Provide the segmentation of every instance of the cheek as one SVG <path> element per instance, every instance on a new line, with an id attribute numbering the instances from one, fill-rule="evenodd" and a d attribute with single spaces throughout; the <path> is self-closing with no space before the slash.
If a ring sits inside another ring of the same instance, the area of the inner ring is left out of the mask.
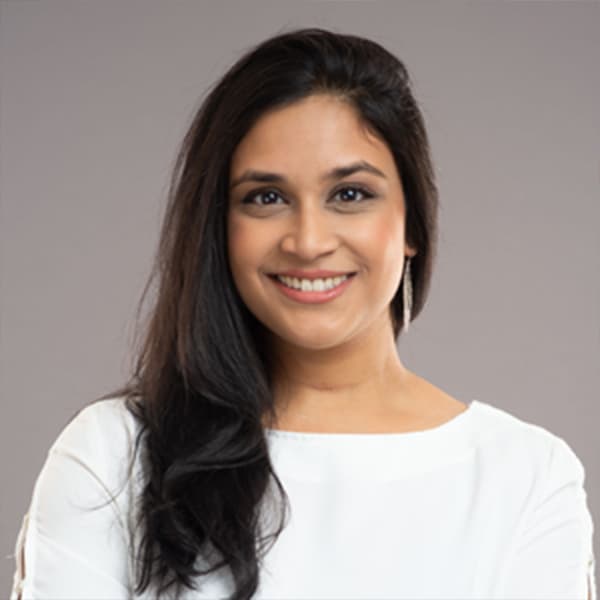
<path id="1" fill-rule="evenodd" d="M 384 245 L 383 251 L 385 256 L 385 260 L 389 261 L 393 264 L 401 263 L 401 261 L 404 250 L 404 236 L 403 223 L 398 221 L 390 220 L 381 227 L 379 235 Z"/>
<path id="2" fill-rule="evenodd" d="M 232 218 L 228 224 L 228 253 L 230 266 L 233 274 L 236 280 L 242 280 L 254 276 L 261 263 L 266 251 L 265 242 L 267 237 L 256 230 L 258 228 L 249 226 L 242 221 Z"/>
<path id="3" fill-rule="evenodd" d="M 393 268 L 395 264 L 401 261 L 404 242 L 403 221 L 396 215 L 383 214 L 361 227 L 360 231 L 356 232 L 355 239 L 370 263 L 376 268 Z"/>
<path id="4" fill-rule="evenodd" d="M 232 217 L 230 217 L 228 224 L 227 237 L 229 262 L 234 273 L 238 270 L 239 263 L 242 262 L 247 255 L 247 248 L 249 244 L 249 237 L 248 232 L 239 221 Z"/>

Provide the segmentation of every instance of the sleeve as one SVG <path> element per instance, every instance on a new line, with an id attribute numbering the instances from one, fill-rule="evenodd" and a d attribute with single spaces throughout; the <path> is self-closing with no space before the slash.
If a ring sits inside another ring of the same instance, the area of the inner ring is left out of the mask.
<path id="1" fill-rule="evenodd" d="M 81 412 L 63 431 L 51 449 L 36 481 L 30 505 L 21 525 L 15 548 L 16 566 L 10 600 L 24 599 L 123 599 L 132 597 L 129 584 L 128 530 L 124 516 L 125 498 L 116 499 L 117 486 L 116 476 L 123 466 L 122 446 L 119 442 L 118 424 L 106 419 L 106 409 L 97 408 L 92 405 Z"/>
<path id="2" fill-rule="evenodd" d="M 516 539 L 508 570 L 503 597 L 507 599 L 574 600 L 596 600 L 596 589 L 594 573 L 593 534 L 594 526 L 587 502 L 587 495 L 584 487 L 585 473 L 582 463 L 566 442 L 554 435 L 541 484 L 525 517 Z"/>

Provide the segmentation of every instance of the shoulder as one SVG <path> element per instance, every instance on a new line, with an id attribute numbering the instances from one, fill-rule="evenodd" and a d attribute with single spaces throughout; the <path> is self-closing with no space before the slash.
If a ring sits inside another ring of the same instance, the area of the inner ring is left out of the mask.
<path id="1" fill-rule="evenodd" d="M 473 432 L 477 446 L 482 457 L 493 463 L 498 473 L 504 473 L 509 479 L 511 486 L 527 490 L 533 495 L 547 493 L 549 488 L 568 484 L 582 493 L 586 475 L 584 465 L 572 447 L 564 438 L 547 428 L 519 417 L 503 409 L 484 402 L 474 401 L 475 413 Z"/>
<path id="2" fill-rule="evenodd" d="M 509 532 L 514 530 L 507 523 L 517 525 L 519 534 L 514 537 L 515 548 L 524 548 L 537 537 L 542 545 L 554 529 L 558 537 L 563 536 L 562 547 L 572 546 L 574 552 L 581 553 L 584 562 L 591 552 L 591 540 L 594 527 L 585 485 L 586 473 L 583 463 L 570 444 L 561 436 L 547 428 L 518 417 L 505 410 L 478 401 L 475 407 L 472 434 L 475 438 L 476 474 L 477 482 L 485 491 L 484 495 L 501 523 Z"/>
<path id="3" fill-rule="evenodd" d="M 504 410 L 482 403 L 478 403 L 477 425 L 483 430 L 479 447 L 488 460 L 482 476 L 495 493 L 487 495 L 497 508 L 499 535 L 506 531 L 510 536 L 510 560 L 507 564 L 506 597 L 531 597 L 546 593 L 549 598 L 557 590 L 583 590 L 587 577 L 593 577 L 593 539 L 594 525 L 585 487 L 586 475 L 584 465 L 572 447 L 564 438 L 547 428 L 520 418 Z"/>
<path id="4" fill-rule="evenodd" d="M 477 413 L 477 423 L 481 432 L 482 441 L 486 441 L 492 444 L 503 445 L 503 451 L 510 453 L 511 447 L 517 452 L 525 451 L 537 459 L 546 459 L 555 454 L 575 463 L 580 462 L 572 448 L 563 437 L 543 426 L 519 417 L 509 411 L 482 401 L 474 400 L 473 403 Z"/>
<path id="5" fill-rule="evenodd" d="M 127 503 L 129 499 L 130 484 L 137 483 L 139 475 L 139 463 L 136 442 L 140 427 L 136 419 L 126 406 L 124 398 L 119 397 L 90 403 L 77 412 L 60 432 L 48 452 L 46 459 L 35 483 L 32 501 L 32 512 L 44 508 L 60 511 L 69 509 L 74 498 L 85 504 L 93 504 L 97 501 L 114 500 L 117 495 L 119 502 Z"/>
<path id="6" fill-rule="evenodd" d="M 26 597 L 79 598 L 128 598 L 129 564 L 128 550 L 131 538 L 130 520 L 133 495 L 137 493 L 137 466 L 135 447 L 138 428 L 136 419 L 128 410 L 122 397 L 94 402 L 84 407 L 63 428 L 49 450 L 43 466 L 35 482 L 32 497 L 16 542 L 15 553 L 19 558 L 15 584 Z"/>
<path id="7" fill-rule="evenodd" d="M 96 401 L 79 410 L 63 428 L 50 448 L 49 455 L 55 454 L 75 458 L 80 462 L 93 467 L 95 472 L 101 476 L 106 475 L 125 459 L 132 456 L 139 427 L 137 420 L 127 407 L 123 396 L 104 400 Z"/>
<path id="8" fill-rule="evenodd" d="M 139 427 L 137 421 L 126 405 L 125 398 L 120 396 L 107 399 L 98 400 L 86 405 L 75 413 L 61 431 L 50 449 L 56 449 L 75 444 L 84 447 L 95 445 L 97 441 L 110 440 L 112 446 L 115 442 L 125 440 L 136 434 Z"/>

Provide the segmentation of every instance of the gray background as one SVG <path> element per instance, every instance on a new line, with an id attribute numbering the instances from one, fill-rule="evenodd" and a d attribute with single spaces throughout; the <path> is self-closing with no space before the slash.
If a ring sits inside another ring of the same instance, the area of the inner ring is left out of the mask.
<path id="1" fill-rule="evenodd" d="M 13 569 L 11 554 L 18 528 L 49 446 L 75 410 L 123 382 L 130 366 L 134 310 L 150 268 L 175 150 L 205 89 L 250 46 L 282 29 L 316 25 L 374 38 L 402 58 L 412 73 L 430 133 L 441 196 L 439 260 L 428 305 L 399 347 L 407 366 L 455 396 L 487 402 L 552 431 L 570 444 L 585 465 L 588 500 L 596 524 L 600 522 L 599 428 L 600 344 L 599 152 L 600 148 L 600 4 L 596 2 L 435 2 L 264 2 L 22 0 L 0 4 L 1 372 L 0 458 L 2 471 L 0 589 L 9 590 Z"/>

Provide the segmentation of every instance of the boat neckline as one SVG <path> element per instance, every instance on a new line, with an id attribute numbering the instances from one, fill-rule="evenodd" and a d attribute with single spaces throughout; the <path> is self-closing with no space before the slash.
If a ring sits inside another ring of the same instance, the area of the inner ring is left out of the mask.
<path id="1" fill-rule="evenodd" d="M 469 418 L 472 413 L 474 408 L 484 406 L 480 401 L 473 399 L 467 404 L 466 409 L 456 415 L 450 419 L 436 426 L 422 430 L 417 430 L 402 432 L 329 432 L 297 431 L 267 428 L 264 429 L 270 438 L 283 438 L 309 440 L 368 440 L 381 439 L 385 440 L 400 439 L 433 435 L 450 430 L 460 425 Z"/>

